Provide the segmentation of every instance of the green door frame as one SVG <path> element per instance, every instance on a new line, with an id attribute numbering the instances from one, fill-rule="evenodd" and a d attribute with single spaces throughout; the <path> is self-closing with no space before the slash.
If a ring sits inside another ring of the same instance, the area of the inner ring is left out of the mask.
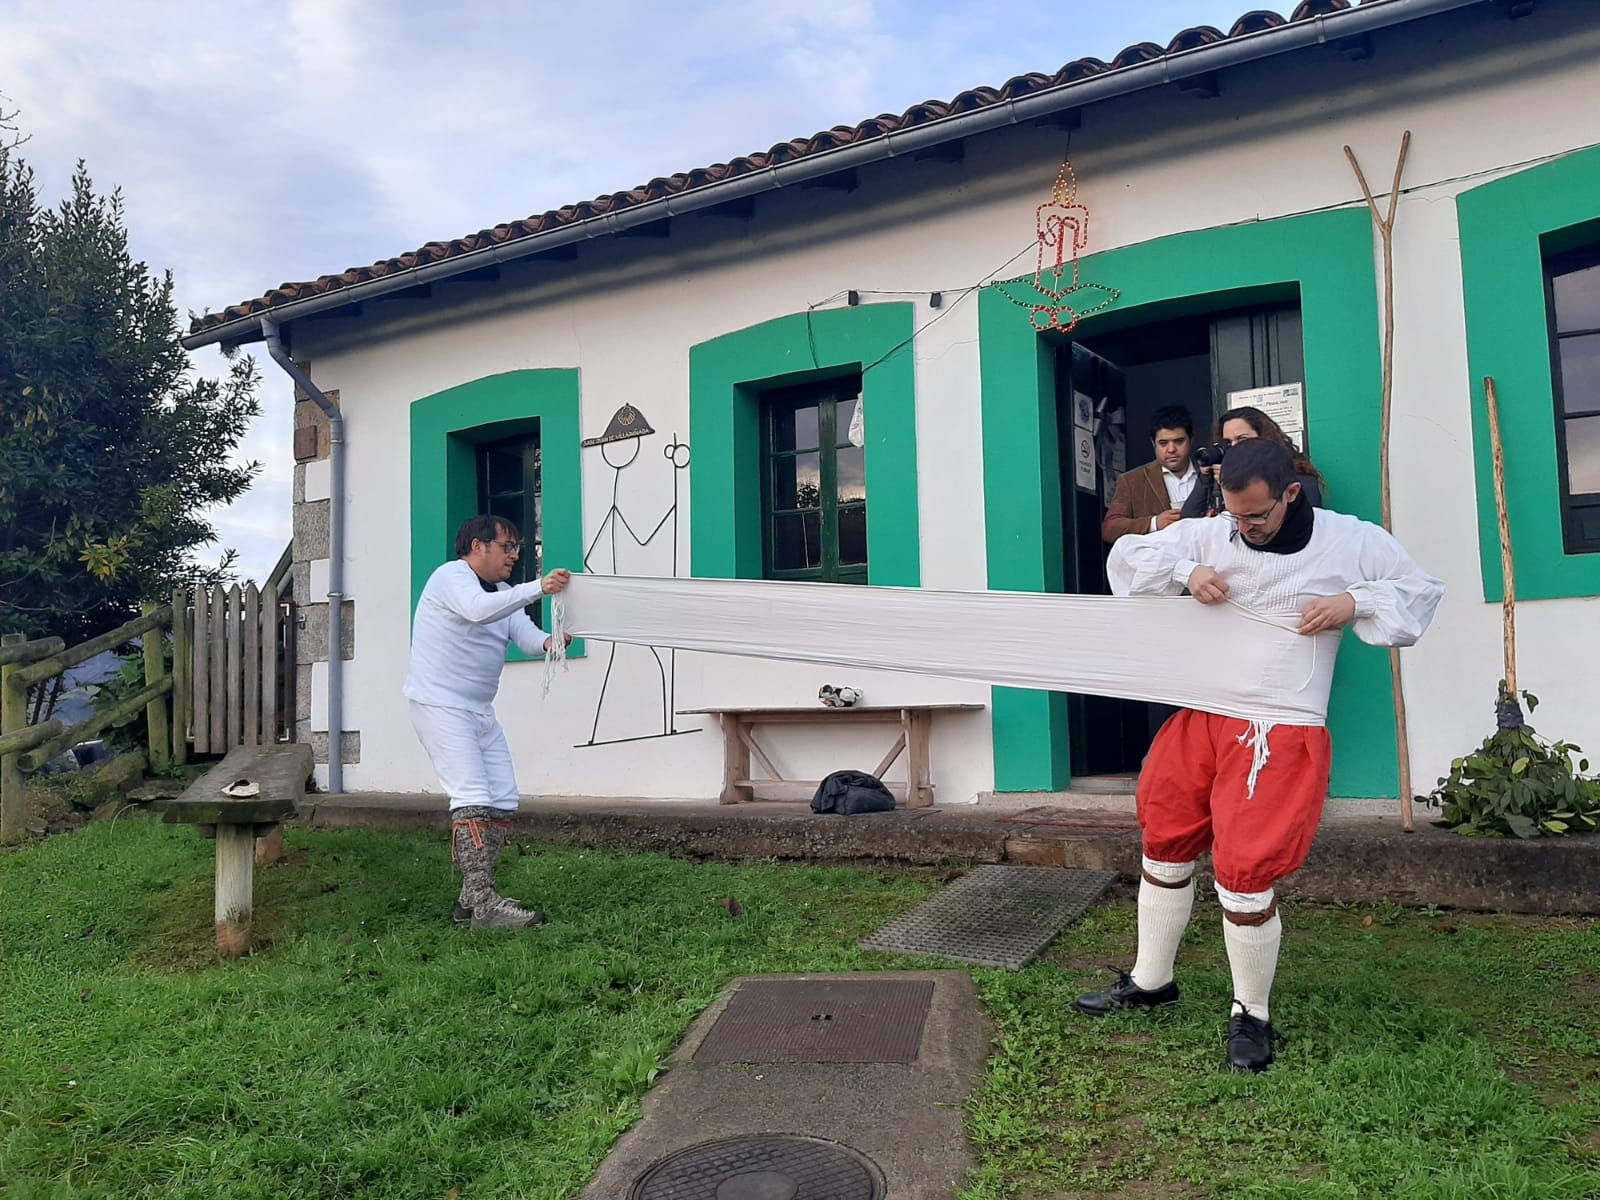
<path id="1" fill-rule="evenodd" d="M 1084 336 L 1118 327 L 1283 298 L 1297 290 L 1303 317 L 1308 433 L 1329 483 L 1330 504 L 1374 522 L 1380 518 L 1381 364 L 1377 288 L 1370 217 L 1363 207 L 1178 234 L 1089 256 L 1082 263 L 1083 276 L 1121 291 L 1115 307 L 1079 326 Z M 992 285 L 980 295 L 979 321 L 988 586 L 996 590 L 1045 592 L 1062 590 L 1063 549 L 1054 346 L 1033 328 L 1029 313 Z M 1391 797 L 1399 784 L 1388 655 L 1349 636 L 1340 655 L 1328 721 L 1335 741 L 1360 750 L 1335 758 L 1332 794 L 1348 797 Z M 1070 784 L 1065 695 L 995 687 L 992 706 L 996 791 L 1059 791 Z"/>

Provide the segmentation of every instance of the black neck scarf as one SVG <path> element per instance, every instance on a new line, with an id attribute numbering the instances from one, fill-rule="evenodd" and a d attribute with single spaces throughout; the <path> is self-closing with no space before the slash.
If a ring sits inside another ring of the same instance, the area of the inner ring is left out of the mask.
<path id="1" fill-rule="evenodd" d="M 1257 545 L 1242 537 L 1237 529 L 1235 535 L 1242 544 L 1259 551 L 1276 554 L 1292 554 L 1301 551 L 1309 544 L 1314 526 L 1314 509 L 1303 491 L 1288 505 L 1283 524 L 1273 539 L 1265 544 Z"/>

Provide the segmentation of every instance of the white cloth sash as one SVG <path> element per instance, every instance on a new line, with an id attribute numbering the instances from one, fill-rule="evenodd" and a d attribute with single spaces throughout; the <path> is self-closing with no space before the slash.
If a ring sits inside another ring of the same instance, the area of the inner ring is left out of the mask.
<path id="1" fill-rule="evenodd" d="M 1309 637 L 1294 632 L 1298 616 L 1263 617 L 1233 604 L 1204 606 L 1187 597 L 1133 598 L 1004 592 L 959 592 L 778 581 L 648 578 L 576 574 L 553 610 L 557 646 L 561 633 L 613 642 L 958 678 L 998 685 L 1159 702 L 1270 725 L 1324 726 L 1340 630 Z"/>

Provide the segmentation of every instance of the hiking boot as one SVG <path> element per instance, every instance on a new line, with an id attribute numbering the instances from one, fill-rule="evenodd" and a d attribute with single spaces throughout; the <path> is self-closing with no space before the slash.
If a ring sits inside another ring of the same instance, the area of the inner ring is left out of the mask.
<path id="1" fill-rule="evenodd" d="M 1116 971 L 1118 979 L 1107 991 L 1082 995 L 1076 1002 L 1076 1008 L 1086 1015 L 1101 1017 L 1118 1010 L 1129 1008 L 1152 1007 L 1175 1003 L 1180 999 L 1180 992 L 1174 980 L 1160 988 L 1148 990 L 1137 987 L 1129 974 L 1116 968 L 1107 968 Z"/>
<path id="2" fill-rule="evenodd" d="M 1274 1043 L 1277 1035 L 1270 1023 L 1250 1016 L 1246 1010 L 1229 1017 L 1227 1057 L 1229 1068 L 1237 1072 L 1258 1073 L 1265 1071 L 1274 1062 Z"/>
<path id="3" fill-rule="evenodd" d="M 526 928 L 546 923 L 546 916 L 541 912 L 525 908 L 513 900 L 496 896 L 470 910 L 469 924 L 472 929 L 499 928 Z"/>

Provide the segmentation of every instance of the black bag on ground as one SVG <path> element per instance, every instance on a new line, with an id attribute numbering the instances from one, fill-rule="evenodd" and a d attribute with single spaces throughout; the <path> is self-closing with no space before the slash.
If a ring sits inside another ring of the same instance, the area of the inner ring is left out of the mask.
<path id="1" fill-rule="evenodd" d="M 811 803 L 813 813 L 838 813 L 846 815 L 893 810 L 896 804 L 893 794 L 874 775 L 854 770 L 835 771 L 821 781 Z"/>

